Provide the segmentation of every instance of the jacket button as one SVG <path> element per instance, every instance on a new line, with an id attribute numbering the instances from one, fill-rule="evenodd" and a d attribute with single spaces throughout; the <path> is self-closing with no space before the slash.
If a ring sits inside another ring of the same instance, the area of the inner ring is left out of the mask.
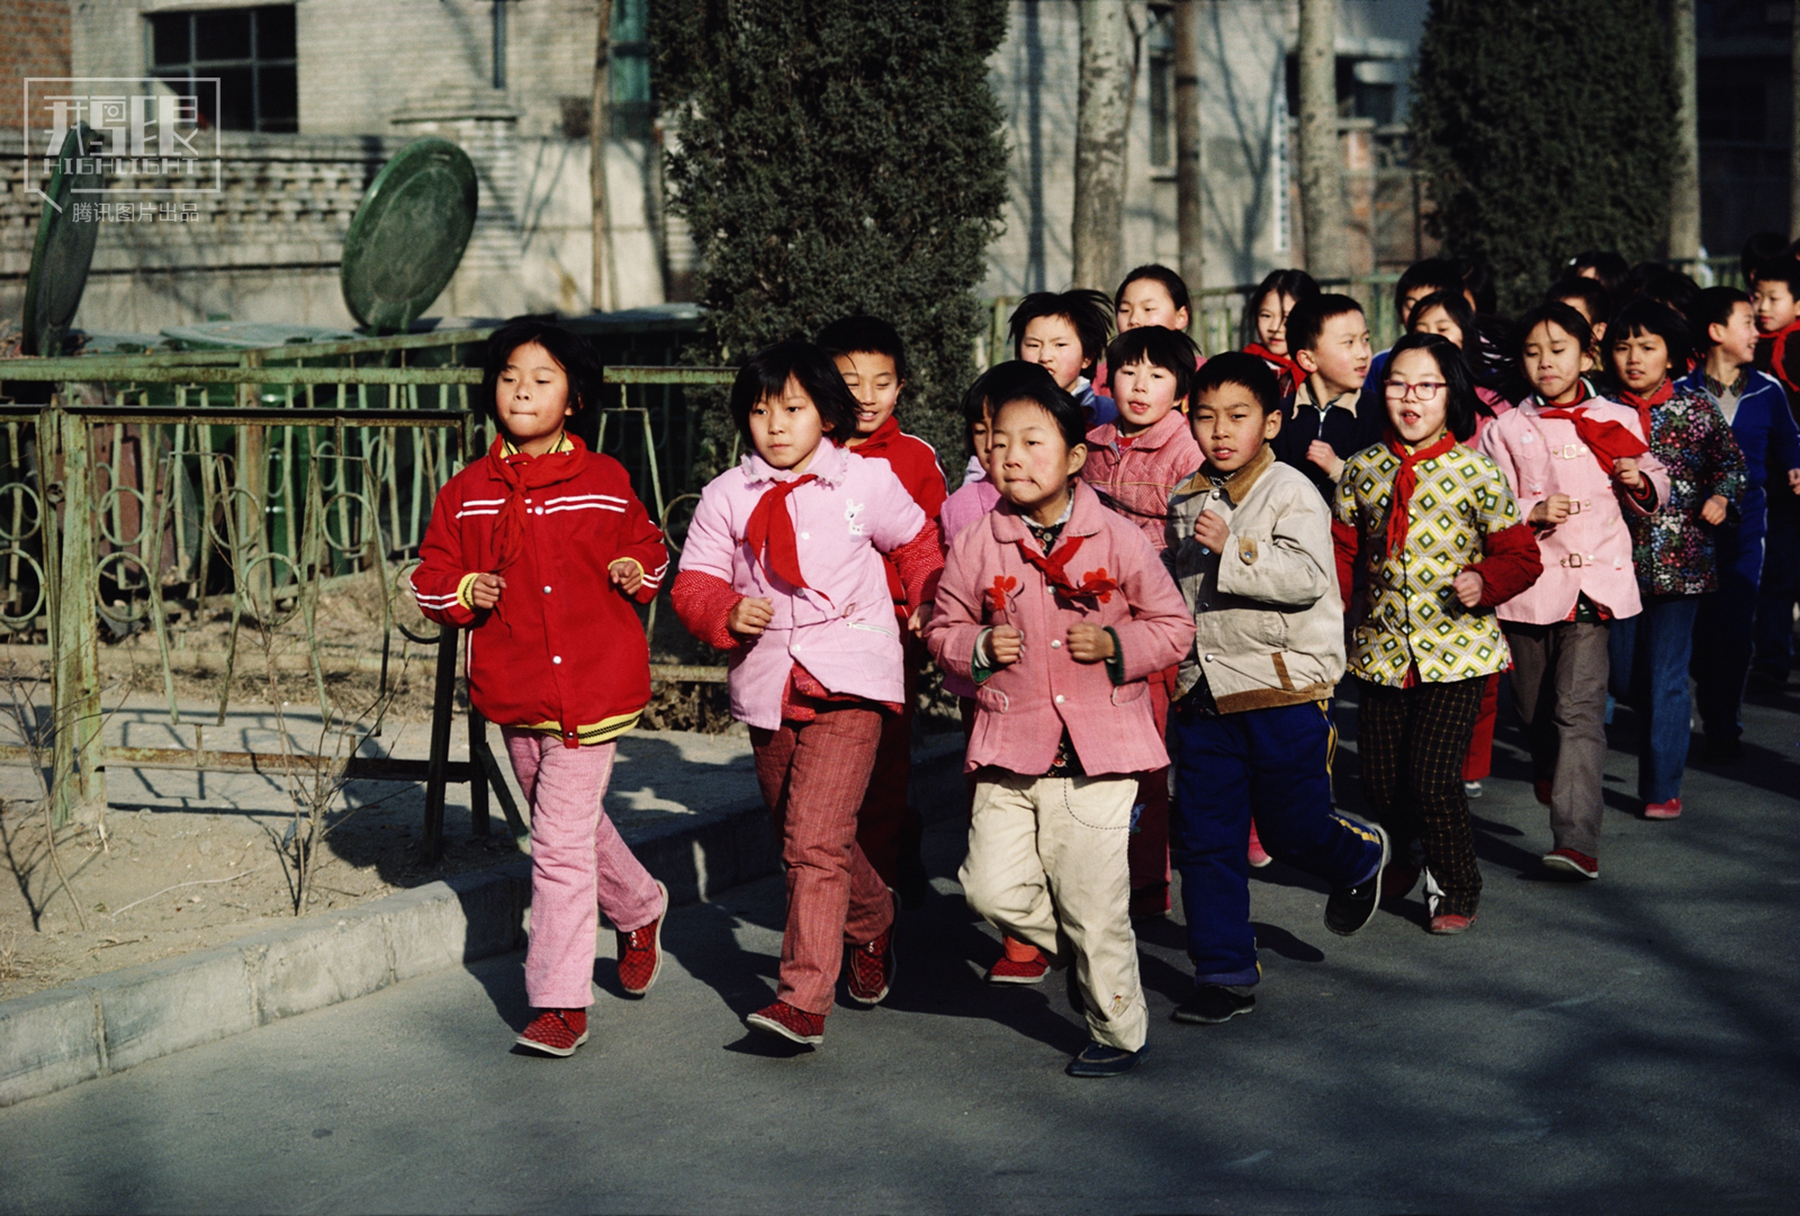
<path id="1" fill-rule="evenodd" d="M 547 585 L 543 587 L 544 594 L 550 594 L 552 590 L 551 586 Z"/>
<path id="2" fill-rule="evenodd" d="M 1051 648 L 1060 648 L 1062 644 L 1061 639 L 1053 639 L 1050 643 Z"/>
<path id="3" fill-rule="evenodd" d="M 806 532 L 802 532 L 800 535 L 800 539 L 805 540 L 810 540 L 810 533 Z"/>
<path id="4" fill-rule="evenodd" d="M 1206 654 L 1204 657 L 1204 661 L 1210 662 L 1214 660 L 1215 656 L 1212 654 Z"/>
<path id="5" fill-rule="evenodd" d="M 1054 696 L 1054 702 L 1059 705 L 1065 703 L 1065 697 L 1061 693 Z"/>
<path id="6" fill-rule="evenodd" d="M 552 660 L 553 664 L 560 664 L 562 660 L 561 656 L 553 656 Z"/>

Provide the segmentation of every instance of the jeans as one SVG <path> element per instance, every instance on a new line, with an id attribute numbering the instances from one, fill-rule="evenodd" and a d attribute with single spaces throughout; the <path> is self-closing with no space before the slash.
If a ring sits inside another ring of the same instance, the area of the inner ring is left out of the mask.
<path id="1" fill-rule="evenodd" d="M 1632 706 L 1637 733 L 1639 797 L 1647 804 L 1668 802 L 1679 797 L 1690 739 L 1691 700 L 1688 681 L 1696 618 L 1702 595 L 1645 595 L 1642 614 L 1614 621 L 1609 634 L 1610 689 L 1616 698 Z"/>

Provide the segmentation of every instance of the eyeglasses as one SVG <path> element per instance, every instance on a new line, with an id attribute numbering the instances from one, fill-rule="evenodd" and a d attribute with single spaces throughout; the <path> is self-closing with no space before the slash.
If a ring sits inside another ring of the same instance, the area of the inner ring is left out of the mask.
<path id="1" fill-rule="evenodd" d="M 1409 384 L 1399 381 L 1391 380 L 1384 383 L 1385 395 L 1390 399 L 1427 401 L 1433 398 L 1447 386 L 1444 382 L 1427 381 L 1414 384 Z"/>

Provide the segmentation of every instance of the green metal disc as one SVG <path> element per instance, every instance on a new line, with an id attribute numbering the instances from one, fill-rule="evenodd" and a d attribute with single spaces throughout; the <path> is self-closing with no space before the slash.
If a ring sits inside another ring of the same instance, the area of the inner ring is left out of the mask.
<path id="1" fill-rule="evenodd" d="M 453 276 L 469 240 L 477 211 L 478 185 L 474 166 L 460 147 L 442 138 L 424 138 L 407 145 L 381 170 L 352 219 L 341 265 L 341 281 L 346 306 L 359 322 L 372 331 L 404 332 L 444 289 Z"/>
<path id="2" fill-rule="evenodd" d="M 29 355 L 60 355 L 65 335 L 79 306 L 91 265 L 99 225 L 91 219 L 76 223 L 73 208 L 77 189 L 92 190 L 102 186 L 100 175 L 64 172 L 64 161 L 81 158 L 91 132 L 84 124 L 69 131 L 58 154 L 40 219 L 26 288 L 22 332 L 22 353 Z"/>

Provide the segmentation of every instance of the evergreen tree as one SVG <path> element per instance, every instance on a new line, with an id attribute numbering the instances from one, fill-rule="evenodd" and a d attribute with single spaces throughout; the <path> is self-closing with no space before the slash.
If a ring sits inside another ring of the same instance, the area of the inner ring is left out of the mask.
<path id="1" fill-rule="evenodd" d="M 1006 186 L 1002 112 L 987 83 L 987 60 L 1005 37 L 1008 10 L 1003 0 L 660 0 L 651 7 L 657 86 L 675 134 L 666 165 L 673 206 L 689 220 L 699 252 L 700 293 L 716 357 L 734 362 L 769 341 L 816 334 L 823 324 L 846 314 L 871 313 L 896 325 L 910 363 L 901 424 L 935 444 L 955 485 L 962 447 L 956 405 L 975 372 L 972 344 L 985 319 L 972 290 L 985 278 L 985 248 L 997 229 Z"/>
<path id="2" fill-rule="evenodd" d="M 1533 303 L 1571 255 L 1590 248 L 1615 249 L 1633 262 L 1663 256 L 1668 230 L 1676 100 L 1665 20 L 1654 0 L 1432 0 L 1420 44 L 1412 114 L 1416 151 L 1437 208 L 1431 224 L 1452 255 L 1480 257 L 1493 269 L 1502 307 L 1515 310 Z"/>

